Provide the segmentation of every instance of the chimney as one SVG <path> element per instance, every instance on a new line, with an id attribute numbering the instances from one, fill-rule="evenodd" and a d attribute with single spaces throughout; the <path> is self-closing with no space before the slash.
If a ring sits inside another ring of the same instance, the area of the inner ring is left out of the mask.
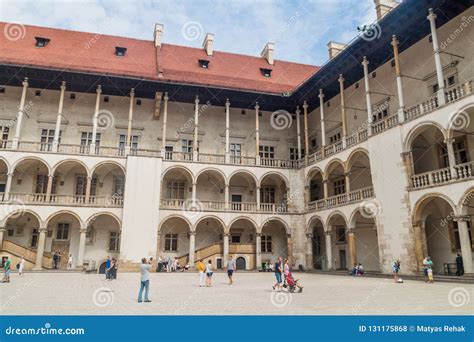
<path id="1" fill-rule="evenodd" d="M 164 26 L 165 25 L 157 23 L 155 24 L 154 37 L 154 41 L 155 47 L 161 47 L 161 43 L 162 34 Z"/>
<path id="2" fill-rule="evenodd" d="M 340 43 L 332 41 L 331 41 L 327 44 L 329 55 L 329 59 L 332 59 L 343 50 L 345 49 L 347 45 L 345 44 Z"/>
<path id="3" fill-rule="evenodd" d="M 375 8 L 376 10 L 377 20 L 381 20 L 384 16 L 387 13 L 400 4 L 395 0 L 374 0 Z"/>
<path id="4" fill-rule="evenodd" d="M 263 57 L 267 60 L 268 64 L 273 65 L 274 63 L 274 59 L 273 57 L 275 44 L 273 43 L 268 42 L 265 46 L 261 53 L 261 57 Z"/>
<path id="5" fill-rule="evenodd" d="M 214 36 L 215 35 L 211 33 L 207 33 L 205 37 L 204 41 L 202 45 L 206 52 L 208 56 L 212 56 L 213 54 Z"/>

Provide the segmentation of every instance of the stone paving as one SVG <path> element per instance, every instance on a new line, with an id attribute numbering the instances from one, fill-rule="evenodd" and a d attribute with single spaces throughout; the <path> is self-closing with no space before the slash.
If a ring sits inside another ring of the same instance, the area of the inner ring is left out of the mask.
<path id="1" fill-rule="evenodd" d="M 120 273 L 116 281 L 105 281 L 104 275 L 75 273 L 26 273 L 22 278 L 13 273 L 11 283 L 0 284 L 1 314 L 6 315 L 184 315 L 353 315 L 389 314 L 400 315 L 443 315 L 473 314 L 474 310 L 474 285 L 443 283 L 428 284 L 418 281 L 406 281 L 402 284 L 396 284 L 390 279 L 371 278 L 315 274 L 295 274 L 304 286 L 303 293 L 274 292 L 271 286 L 276 282 L 272 273 L 239 272 L 235 274 L 235 284 L 228 286 L 226 273 L 214 273 L 214 285 L 209 288 L 199 288 L 197 273 L 151 273 L 150 293 L 151 303 L 137 303 L 139 280 L 139 273 Z"/>

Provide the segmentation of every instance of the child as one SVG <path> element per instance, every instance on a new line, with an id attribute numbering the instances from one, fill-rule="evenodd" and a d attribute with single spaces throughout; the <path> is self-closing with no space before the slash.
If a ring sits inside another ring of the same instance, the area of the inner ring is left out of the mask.
<path id="1" fill-rule="evenodd" d="M 431 267 L 430 266 L 427 270 L 428 282 L 432 284 L 433 284 L 433 271 Z"/>
<path id="2" fill-rule="evenodd" d="M 207 278 L 206 281 L 206 286 L 208 287 L 212 286 L 212 277 L 213 273 L 212 264 L 211 260 L 209 260 L 207 265 L 206 266 L 206 274 Z"/>

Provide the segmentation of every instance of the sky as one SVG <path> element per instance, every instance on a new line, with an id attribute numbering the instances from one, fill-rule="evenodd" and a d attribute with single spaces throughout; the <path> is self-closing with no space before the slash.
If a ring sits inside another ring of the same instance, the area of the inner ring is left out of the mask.
<path id="1" fill-rule="evenodd" d="M 258 56 L 267 42 L 275 42 L 275 59 L 315 65 L 321 65 L 328 60 L 327 43 L 332 40 L 346 44 L 358 34 L 357 27 L 374 21 L 376 17 L 373 0 L 193 0 L 60 0 L 0 0 L 0 21 L 42 26 L 152 40 L 155 22 L 164 24 L 163 43 L 200 47 L 207 32 L 215 34 L 215 50 Z"/>

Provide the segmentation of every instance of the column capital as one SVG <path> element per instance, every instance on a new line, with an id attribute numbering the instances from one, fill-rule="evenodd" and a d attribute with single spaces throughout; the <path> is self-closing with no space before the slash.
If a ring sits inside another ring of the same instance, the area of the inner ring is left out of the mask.
<path id="1" fill-rule="evenodd" d="M 423 222 L 421 221 L 414 221 L 413 223 L 412 221 L 412 226 L 415 227 L 420 227 L 420 229 L 423 225 Z"/>
<path id="2" fill-rule="evenodd" d="M 25 77 L 23 82 L 22 83 L 22 84 L 24 87 L 28 87 L 29 86 L 28 77 Z"/>
<path id="3" fill-rule="evenodd" d="M 47 231 L 47 227 L 39 227 L 38 231 L 41 233 L 46 233 Z"/>
<path id="4" fill-rule="evenodd" d="M 366 66 L 370 63 L 369 62 L 366 56 L 364 56 L 361 64 L 364 66 Z"/>
<path id="5" fill-rule="evenodd" d="M 80 234 L 84 234 L 88 232 L 86 231 L 89 229 L 85 228 L 82 228 L 79 230 Z"/>
<path id="6" fill-rule="evenodd" d="M 312 239 L 313 238 L 313 234 L 311 233 L 306 233 L 306 237 L 309 239 Z"/>
<path id="7" fill-rule="evenodd" d="M 258 232 L 254 235 L 257 237 L 261 237 L 262 235 L 262 233 L 260 232 Z"/>
<path id="8" fill-rule="evenodd" d="M 298 115 L 300 115 L 301 112 L 298 105 L 296 108 L 296 112 L 294 112 Z"/>
<path id="9" fill-rule="evenodd" d="M 339 78 L 338 79 L 339 83 L 343 83 L 345 80 L 342 74 L 339 74 Z"/>
<path id="10" fill-rule="evenodd" d="M 169 92 L 165 92 L 164 95 L 164 99 L 163 97 L 164 101 L 168 101 L 169 100 L 168 93 Z"/>
<path id="11" fill-rule="evenodd" d="M 223 234 L 223 237 L 229 237 L 231 234 L 228 232 L 227 232 Z"/>
<path id="12" fill-rule="evenodd" d="M 331 231 L 333 230 L 326 230 L 328 231 L 324 231 L 324 234 L 327 236 L 331 236 L 333 232 Z"/>
<path id="13" fill-rule="evenodd" d="M 433 8 L 429 8 L 429 13 L 427 17 L 427 19 L 431 21 L 431 20 L 435 20 L 437 17 L 437 16 L 434 12 Z"/>
<path id="14" fill-rule="evenodd" d="M 305 111 L 308 107 L 307 101 L 305 99 L 302 106 Z"/>
<path id="15" fill-rule="evenodd" d="M 347 231 L 348 234 L 354 234 L 355 232 L 355 228 L 348 228 Z"/>
<path id="16" fill-rule="evenodd" d="M 135 95 L 134 88 L 131 88 L 130 95 L 130 96 L 132 99 Z"/>
<path id="17" fill-rule="evenodd" d="M 319 97 L 322 103 L 322 100 L 324 97 L 323 89 L 320 88 L 319 91 Z"/>
<path id="18" fill-rule="evenodd" d="M 191 236 L 195 236 L 196 235 L 196 231 L 190 231 L 189 234 Z"/>
<path id="19" fill-rule="evenodd" d="M 457 215 L 459 216 L 454 216 L 453 219 L 455 222 L 470 222 L 471 220 L 470 216 L 468 215 Z"/>
<path id="20" fill-rule="evenodd" d="M 396 35 L 392 35 L 392 38 L 391 45 L 395 47 L 396 46 L 398 46 L 399 42 Z"/>
<path id="21" fill-rule="evenodd" d="M 64 91 L 66 90 L 66 82 L 64 81 L 62 81 L 60 88 L 63 92 Z"/>
<path id="22" fill-rule="evenodd" d="M 292 237 L 291 234 L 287 234 L 287 239 L 288 239 Z"/>
<path id="23" fill-rule="evenodd" d="M 455 139 L 453 138 L 448 138 L 444 140 L 445 145 L 446 144 L 450 144 L 454 143 Z"/>
<path id="24" fill-rule="evenodd" d="M 102 92 L 102 90 L 101 85 L 98 85 L 96 91 L 97 94 L 101 94 Z"/>
<path id="25" fill-rule="evenodd" d="M 0 227 L 0 232 L 5 233 L 7 230 L 5 227 Z"/>
<path id="26" fill-rule="evenodd" d="M 255 110 L 257 110 L 258 111 L 260 107 L 258 101 L 257 101 L 255 106 Z"/>
<path id="27" fill-rule="evenodd" d="M 230 102 L 228 98 L 227 97 L 225 105 L 226 107 L 230 107 Z"/>
<path id="28" fill-rule="evenodd" d="M 199 97 L 200 96 L 196 95 L 195 100 L 195 104 L 198 105 L 199 103 Z"/>

